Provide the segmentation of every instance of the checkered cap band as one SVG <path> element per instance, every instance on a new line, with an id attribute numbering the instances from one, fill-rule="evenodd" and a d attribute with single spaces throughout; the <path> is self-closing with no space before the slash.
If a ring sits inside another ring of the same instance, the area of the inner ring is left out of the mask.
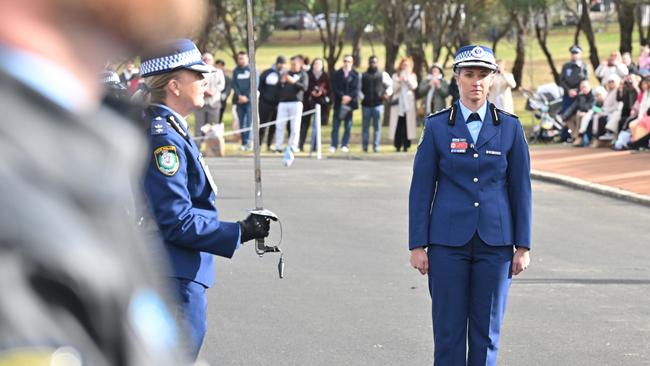
<path id="1" fill-rule="evenodd" d="M 181 67 L 185 67 L 203 63 L 201 55 L 198 49 L 195 48 L 184 52 L 150 59 L 143 61 L 141 65 L 141 73 L 143 77 L 149 76 L 154 74 L 158 74 L 171 71 Z"/>
<path id="2" fill-rule="evenodd" d="M 492 50 L 486 47 L 480 46 L 466 46 L 459 49 L 456 55 L 454 62 L 454 67 L 473 66 L 486 67 L 492 69 L 496 69 L 496 61 Z"/>

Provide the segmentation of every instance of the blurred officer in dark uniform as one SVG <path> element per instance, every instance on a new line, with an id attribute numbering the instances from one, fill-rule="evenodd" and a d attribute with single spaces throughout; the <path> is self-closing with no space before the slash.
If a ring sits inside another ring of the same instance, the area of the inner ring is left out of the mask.
<path id="1" fill-rule="evenodd" d="M 188 365 L 180 356 L 178 332 L 167 305 L 159 290 L 159 271 L 155 268 L 130 216 L 125 215 L 124 208 L 131 199 L 130 181 L 142 172 L 144 142 L 135 128 L 114 112 L 100 105 L 102 89 L 97 77 L 108 59 L 120 58 L 151 42 L 158 42 L 194 25 L 201 3 L 176 0 L 147 0 L 136 2 L 121 0 L 70 1 L 66 0 L 0 0 L 0 97 L 1 120 L 0 153 L 2 160 L 0 167 L 0 289 L 0 365 L 82 365 L 107 366 L 120 365 Z"/>
<path id="2" fill-rule="evenodd" d="M 434 365 L 443 366 L 468 365 L 496 365 L 499 334 L 511 278 L 528 266 L 531 241 L 531 191 L 529 153 L 523 130 L 517 117 L 497 109 L 486 98 L 497 65 L 491 49 L 481 46 L 466 46 L 459 49 L 455 58 L 454 71 L 461 99 L 449 108 L 427 117 L 415 159 L 409 199 L 409 244 L 412 266 L 429 277 L 429 289 L 431 294 L 434 341 Z"/>
<path id="3" fill-rule="evenodd" d="M 571 54 L 571 60 L 563 65 L 560 76 L 560 80 L 559 84 L 563 88 L 564 92 L 562 104 L 562 112 L 569 108 L 570 106 L 575 100 L 579 90 L 580 83 L 585 80 L 588 80 L 588 72 L 587 65 L 582 60 L 582 49 L 577 45 L 573 45 L 569 50 Z"/>
<path id="4" fill-rule="evenodd" d="M 171 264 L 172 272 L 170 276 L 171 285 L 176 291 L 182 308 L 177 317 L 189 335 L 190 351 L 194 359 L 198 355 L 206 330 L 206 291 L 214 282 L 214 270 L 213 255 L 231 258 L 242 242 L 269 236 L 269 220 L 253 214 L 241 222 L 226 222 L 220 220 L 216 206 L 217 187 L 198 148 L 189 134 L 185 117 L 204 105 L 204 90 L 207 84 L 203 74 L 213 70 L 204 63 L 198 50 L 191 40 L 181 39 L 159 47 L 152 53 L 142 57 L 141 70 L 150 93 L 150 105 L 144 113 L 150 127 L 147 132 L 150 144 L 149 161 L 144 180 L 144 190 L 148 206 L 153 217 L 144 217 L 143 226 L 163 239 L 165 247 L 161 249 Z"/>

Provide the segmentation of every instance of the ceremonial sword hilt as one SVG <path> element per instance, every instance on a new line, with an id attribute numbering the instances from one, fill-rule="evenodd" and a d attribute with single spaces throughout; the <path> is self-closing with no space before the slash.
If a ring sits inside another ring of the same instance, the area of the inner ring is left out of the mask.
<path id="1" fill-rule="evenodd" d="M 255 240 L 255 251 L 258 256 L 262 257 L 266 253 L 280 253 L 280 257 L 278 265 L 278 269 L 279 277 L 282 278 L 284 277 L 284 263 L 282 250 L 280 249 L 279 244 L 275 246 L 266 246 L 264 238 L 260 238 Z M 249 211 L 250 214 L 261 216 L 267 219 L 280 222 L 277 215 L 271 211 L 266 209 L 258 209 Z"/>

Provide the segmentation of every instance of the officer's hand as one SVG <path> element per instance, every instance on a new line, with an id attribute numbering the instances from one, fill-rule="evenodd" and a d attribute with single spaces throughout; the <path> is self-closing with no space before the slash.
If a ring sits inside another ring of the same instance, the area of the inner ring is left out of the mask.
<path id="1" fill-rule="evenodd" d="M 411 249 L 410 263 L 414 268 L 418 270 L 423 275 L 428 273 L 428 256 L 426 251 L 422 248 L 416 248 L 412 250 Z"/>
<path id="2" fill-rule="evenodd" d="M 530 262 L 529 250 L 525 248 L 518 248 L 515 252 L 513 257 L 512 266 L 512 275 L 517 275 L 523 271 L 527 268 Z"/>
<path id="3" fill-rule="evenodd" d="M 269 235 L 270 225 L 270 219 L 260 215 L 250 214 L 247 218 L 239 222 L 241 230 L 241 243 L 243 243 L 253 239 L 259 239 L 267 237 Z"/>

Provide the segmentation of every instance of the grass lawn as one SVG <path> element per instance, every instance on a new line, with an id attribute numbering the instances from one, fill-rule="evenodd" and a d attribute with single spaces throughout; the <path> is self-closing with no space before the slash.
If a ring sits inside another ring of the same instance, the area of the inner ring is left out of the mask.
<path id="1" fill-rule="evenodd" d="M 269 41 L 258 48 L 256 56 L 257 67 L 260 72 L 270 66 L 278 55 L 289 57 L 296 54 L 302 54 L 311 58 L 322 57 L 323 49 L 316 31 L 277 31 Z M 523 74 L 522 86 L 527 89 L 534 89 L 538 86 L 552 81 L 552 73 L 534 35 L 532 34 L 527 38 L 526 61 Z M 548 44 L 559 72 L 563 64 L 569 60 L 568 48 L 573 44 L 574 26 L 554 28 L 548 36 Z M 619 49 L 619 29 L 613 15 L 609 23 L 593 23 L 598 50 L 601 59 L 605 59 L 611 51 Z M 362 61 L 360 69 L 365 71 L 367 58 L 372 54 L 376 54 L 382 63 L 385 53 L 381 40 L 375 40 L 372 45 L 366 40 L 362 46 Z M 525 99 L 520 92 L 513 92 L 515 111 L 526 128 L 535 123 L 532 114 L 524 109 Z M 361 153 L 361 113 L 358 109 L 353 116 L 353 125 L 350 148 L 353 153 Z M 497 46 L 497 57 L 507 60 L 508 67 L 512 67 L 515 56 L 515 42 L 504 39 Z M 331 119 L 329 124 L 323 127 L 323 149 L 326 156 L 329 144 L 331 129 Z M 394 152 L 386 133 L 389 128 L 383 127 L 382 132 L 383 152 Z M 226 66 L 230 71 L 235 65 L 230 56 L 222 51 L 216 51 L 216 57 L 226 60 Z M 232 118 L 230 111 L 231 107 L 230 101 L 223 118 L 226 125 L 226 131 L 230 130 Z M 227 143 L 227 154 L 251 154 L 249 153 L 239 153 L 237 143 Z M 589 51 L 586 39 L 583 34 L 580 43 L 584 51 L 583 59 L 588 60 Z M 638 43 L 638 35 L 635 30 L 633 60 L 638 59 L 639 50 Z M 346 44 L 342 54 L 351 53 L 351 46 Z M 478 39 L 475 42 L 489 45 L 492 43 Z M 597 83 L 590 67 L 592 83 Z M 451 75 L 451 70 L 447 70 L 446 75 Z M 194 118 L 189 117 L 191 124 Z M 400 56 L 406 53 L 402 50 Z M 341 66 L 340 61 L 336 68 Z"/>

